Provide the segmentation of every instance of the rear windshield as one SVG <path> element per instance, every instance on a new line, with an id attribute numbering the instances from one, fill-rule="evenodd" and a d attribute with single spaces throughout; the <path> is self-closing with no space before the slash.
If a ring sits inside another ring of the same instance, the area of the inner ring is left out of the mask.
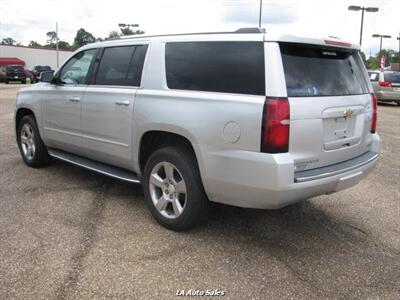
<path id="1" fill-rule="evenodd" d="M 394 83 L 400 83 L 400 73 L 393 73 L 385 72 L 384 75 L 384 81 Z"/>
<path id="2" fill-rule="evenodd" d="M 288 44 L 280 44 L 285 75 L 288 97 L 295 97 L 328 96 L 353 95 L 364 94 L 369 93 L 368 85 L 364 76 L 364 71 L 360 65 L 357 52 L 353 52 L 327 48 L 323 49 L 319 47 Z"/>
<path id="3" fill-rule="evenodd" d="M 6 69 L 8 71 L 19 72 L 24 71 L 23 67 L 21 66 L 7 66 Z"/>

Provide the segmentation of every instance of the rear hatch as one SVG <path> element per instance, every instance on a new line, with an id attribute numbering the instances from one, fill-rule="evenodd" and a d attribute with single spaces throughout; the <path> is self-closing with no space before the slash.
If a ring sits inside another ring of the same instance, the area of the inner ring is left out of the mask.
<path id="1" fill-rule="evenodd" d="M 296 171 L 311 169 L 334 164 L 354 158 L 363 154 L 368 151 L 371 143 L 372 101 L 372 97 L 365 69 L 358 53 L 355 49 L 346 49 L 327 46 L 286 43 L 281 43 L 280 46 L 285 76 L 287 92 L 290 105 L 290 131 L 289 150 L 295 161 Z"/>

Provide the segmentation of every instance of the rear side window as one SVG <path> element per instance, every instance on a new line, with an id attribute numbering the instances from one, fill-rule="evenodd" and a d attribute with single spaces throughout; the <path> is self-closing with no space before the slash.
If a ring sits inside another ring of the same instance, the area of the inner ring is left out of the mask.
<path id="1" fill-rule="evenodd" d="M 171 89 L 189 90 L 260 95 L 265 95 L 265 87 L 264 48 L 262 42 L 175 42 L 173 43 L 167 43 L 165 52 L 167 85 Z"/>
<path id="2" fill-rule="evenodd" d="M 385 72 L 384 75 L 384 81 L 394 83 L 400 83 L 400 73 L 393 73 Z"/>
<path id="3" fill-rule="evenodd" d="M 130 65 L 128 69 L 127 80 L 127 85 L 136 86 L 140 86 L 141 84 L 142 71 L 147 50 L 148 45 L 141 45 L 139 46 L 135 46 L 135 50 L 134 55 L 131 61 Z"/>
<path id="4" fill-rule="evenodd" d="M 147 48 L 147 45 L 141 45 L 137 46 L 126 46 L 105 48 L 97 71 L 95 82 L 96 85 L 132 86 L 139 86 L 142 72 L 143 64 Z"/>
<path id="5" fill-rule="evenodd" d="M 354 52 L 328 48 L 323 49 L 319 47 L 288 44 L 280 44 L 286 81 L 287 92 L 289 97 L 326 96 L 355 95 L 369 93 L 368 86 L 364 75 L 364 71 L 358 58 L 358 53 Z"/>

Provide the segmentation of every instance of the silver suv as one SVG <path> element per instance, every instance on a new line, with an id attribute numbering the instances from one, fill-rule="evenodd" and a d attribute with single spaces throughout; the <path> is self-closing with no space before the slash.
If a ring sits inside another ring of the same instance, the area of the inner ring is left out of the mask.
<path id="1" fill-rule="evenodd" d="M 378 70 L 374 71 L 367 71 L 374 90 L 375 95 L 377 96 L 378 101 L 383 102 L 395 102 L 400 106 L 400 72 L 390 71 L 383 71 Z"/>
<path id="2" fill-rule="evenodd" d="M 357 47 L 337 40 L 303 39 L 292 36 L 273 36 L 254 29 L 229 33 L 197 34 L 137 37 L 91 44 L 80 48 L 54 75 L 43 73 L 41 83 L 22 90 L 18 93 L 15 120 L 17 141 L 23 159 L 30 167 L 40 167 L 49 163 L 51 158 L 57 158 L 97 172 L 134 183 L 142 183 L 150 211 L 160 224 L 174 230 L 184 230 L 205 221 L 209 201 L 251 208 L 276 209 L 304 199 L 345 189 L 358 183 L 376 164 L 379 154 L 379 137 L 376 131 L 376 101 Z"/>

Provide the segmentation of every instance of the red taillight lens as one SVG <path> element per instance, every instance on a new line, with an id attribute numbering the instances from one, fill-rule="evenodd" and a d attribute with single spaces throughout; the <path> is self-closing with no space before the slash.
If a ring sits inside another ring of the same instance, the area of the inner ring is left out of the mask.
<path id="1" fill-rule="evenodd" d="M 392 83 L 390 82 L 383 81 L 379 81 L 379 86 L 386 87 L 392 87 Z"/>
<path id="2" fill-rule="evenodd" d="M 375 133 L 376 132 L 377 118 L 377 99 L 376 95 L 372 94 L 372 101 L 373 109 L 372 120 L 371 129 L 371 133 Z"/>
<path id="3" fill-rule="evenodd" d="M 262 125 L 262 129 L 261 152 L 270 153 L 279 153 L 288 152 L 289 143 L 290 117 L 290 108 L 289 104 L 288 99 L 284 98 L 267 98 L 265 102 L 264 107 Z"/>

